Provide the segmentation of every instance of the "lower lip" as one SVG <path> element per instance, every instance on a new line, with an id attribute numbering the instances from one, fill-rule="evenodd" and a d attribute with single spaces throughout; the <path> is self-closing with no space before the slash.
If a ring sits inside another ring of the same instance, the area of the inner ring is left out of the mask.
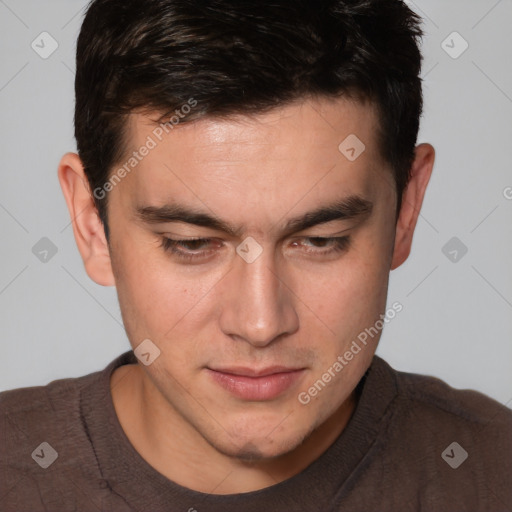
<path id="1" fill-rule="evenodd" d="M 257 377 L 250 377 L 230 374 L 208 370 L 213 379 L 225 389 L 237 397 L 245 400 L 254 401 L 260 401 L 271 400 L 277 397 L 283 393 L 299 380 L 302 375 L 304 370 L 300 370 L 278 373 L 270 375 Z"/>

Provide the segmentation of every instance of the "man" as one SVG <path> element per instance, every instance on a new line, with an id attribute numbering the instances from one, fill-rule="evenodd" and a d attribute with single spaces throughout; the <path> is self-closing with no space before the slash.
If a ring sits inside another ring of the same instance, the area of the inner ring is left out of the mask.
<path id="1" fill-rule="evenodd" d="M 512 506 L 511 482 L 512 412 L 478 392 L 455 390 L 436 378 L 398 372 L 374 354 L 383 326 L 401 310 L 401 303 L 386 304 L 389 273 L 408 258 L 421 205 L 434 163 L 434 149 L 416 142 L 422 105 L 418 19 L 401 0 L 354 0 L 247 2 L 228 0 L 194 3 L 181 0 L 94 0 L 87 11 L 77 45 L 75 133 L 79 152 L 62 157 L 58 173 L 72 219 L 75 237 L 89 277 L 101 285 L 116 286 L 125 327 L 132 349 L 95 374 L 2 393 L 2 510 L 300 511 L 327 510 L 509 510 Z"/>

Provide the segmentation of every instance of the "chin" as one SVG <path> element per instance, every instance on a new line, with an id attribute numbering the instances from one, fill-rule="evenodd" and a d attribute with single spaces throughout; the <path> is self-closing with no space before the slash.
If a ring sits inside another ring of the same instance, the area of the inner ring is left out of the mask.
<path id="1" fill-rule="evenodd" d="M 209 440 L 209 443 L 219 452 L 228 457 L 247 462 L 252 462 L 277 458 L 295 450 L 303 441 L 307 437 L 308 431 L 301 434 L 295 430 L 289 432 L 285 431 L 281 431 L 277 434 L 269 429 L 270 434 L 264 437 L 257 435 L 252 436 L 248 434 L 240 437 L 240 432 L 233 434 L 233 438 L 229 438 L 224 442 L 217 440 Z"/>

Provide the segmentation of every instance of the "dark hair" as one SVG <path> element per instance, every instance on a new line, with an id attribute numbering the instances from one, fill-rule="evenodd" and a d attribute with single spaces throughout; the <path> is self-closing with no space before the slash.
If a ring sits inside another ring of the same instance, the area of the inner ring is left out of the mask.
<path id="1" fill-rule="evenodd" d="M 128 148 L 126 133 L 127 115 L 133 111 L 161 113 L 160 121 L 193 98 L 196 106 L 181 122 L 191 121 L 206 116 L 222 116 L 259 113 L 308 96 L 336 97 L 342 95 L 370 102 L 376 106 L 379 118 L 378 135 L 381 154 L 393 170 L 398 195 L 397 214 L 400 208 L 402 193 L 409 180 L 423 104 L 421 87 L 420 18 L 401 0 L 274 0 L 267 2 L 252 0 L 93 0 L 89 5 L 77 43 L 75 131 L 79 155 L 84 165 L 91 190 L 103 187 L 116 164 L 120 163 Z M 95 193 L 95 201 L 101 218 L 107 230 L 107 197 L 97 197 Z"/>

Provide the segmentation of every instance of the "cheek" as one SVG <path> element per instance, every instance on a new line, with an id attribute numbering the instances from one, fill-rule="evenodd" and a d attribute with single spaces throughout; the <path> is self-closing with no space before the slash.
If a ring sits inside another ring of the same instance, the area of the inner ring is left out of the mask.
<path id="1" fill-rule="evenodd" d="M 366 327 L 368 322 L 372 322 L 385 307 L 389 274 L 389 259 L 380 245 L 360 244 L 349 252 L 326 272 L 319 273 L 309 272 L 302 272 L 296 278 L 296 282 L 302 291 L 300 295 L 307 307 L 318 316 L 317 323 L 329 328 L 332 334 L 336 336 Z"/>
<path id="2" fill-rule="evenodd" d="M 307 330 L 309 343 L 314 340 L 317 359 L 312 369 L 312 374 L 301 390 L 306 398 L 311 401 L 307 407 L 311 417 L 325 418 L 340 405 L 354 387 L 370 363 L 380 336 L 380 331 L 367 330 L 376 325 L 385 310 L 389 272 L 389 258 L 384 258 L 380 248 L 367 246 L 363 249 L 355 251 L 341 263 L 321 281 L 317 279 L 307 279 L 309 288 L 307 307 L 302 326 Z"/>
<path id="3" fill-rule="evenodd" d="M 304 284 L 303 292 L 306 297 L 302 325 L 307 333 L 308 344 L 313 344 L 317 359 L 312 369 L 312 375 L 307 384 L 307 389 L 319 379 L 329 383 L 315 399 L 313 408 L 318 412 L 331 410 L 357 382 L 363 371 L 369 364 L 374 353 L 381 331 L 371 330 L 372 336 L 368 334 L 370 328 L 375 325 L 385 311 L 389 273 L 389 257 L 385 256 L 384 246 L 387 240 L 368 236 L 367 244 L 360 240 L 358 245 L 327 272 L 320 276 L 305 272 L 298 277 Z"/>
<path id="4" fill-rule="evenodd" d="M 186 348 L 186 340 L 190 338 L 190 331 L 199 334 L 211 317 L 210 310 L 209 295 L 215 293 L 215 285 L 223 277 L 219 269 L 199 275 L 188 271 L 185 267 L 173 264 L 156 242 L 144 251 L 142 243 L 138 249 L 132 249 L 138 246 L 134 241 L 132 246 L 117 246 L 113 262 L 118 297 L 125 327 L 129 338 L 135 347 L 141 340 L 148 338 L 154 341 L 162 349 L 178 352 Z M 172 345 L 166 341 L 173 339 Z"/>

